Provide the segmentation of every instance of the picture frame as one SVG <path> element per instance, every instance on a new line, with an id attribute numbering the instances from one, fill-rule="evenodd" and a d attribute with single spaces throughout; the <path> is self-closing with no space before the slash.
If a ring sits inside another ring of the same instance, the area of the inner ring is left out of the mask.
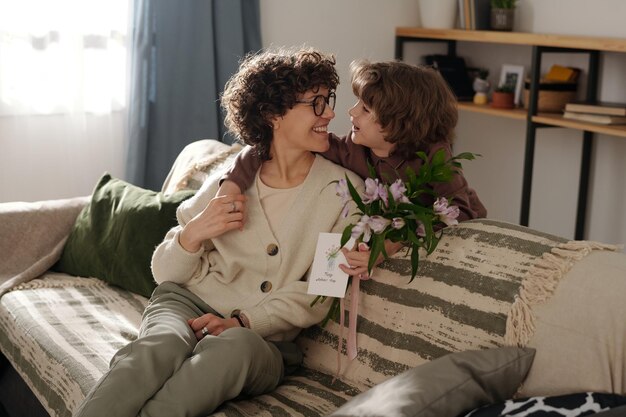
<path id="1" fill-rule="evenodd" d="M 500 76 L 500 80 L 498 86 L 502 86 L 506 84 L 510 84 L 514 85 L 514 102 L 516 106 L 520 105 L 521 94 L 524 81 L 524 67 L 519 65 L 503 64 Z"/>

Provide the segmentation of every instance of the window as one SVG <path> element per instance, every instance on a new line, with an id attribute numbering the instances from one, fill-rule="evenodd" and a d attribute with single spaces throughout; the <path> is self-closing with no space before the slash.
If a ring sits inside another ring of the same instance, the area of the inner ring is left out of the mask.
<path id="1" fill-rule="evenodd" d="M 125 108 L 126 94 L 127 31 L 129 0 L 0 0 L 0 115 L 23 115 L 69 113 L 81 112 L 101 114 Z"/>

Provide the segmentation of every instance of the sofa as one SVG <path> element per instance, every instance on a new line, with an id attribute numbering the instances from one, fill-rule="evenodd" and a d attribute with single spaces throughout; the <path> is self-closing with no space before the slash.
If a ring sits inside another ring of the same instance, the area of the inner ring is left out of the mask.
<path id="1" fill-rule="evenodd" d="M 444 229 L 438 248 L 428 256 L 422 255 L 417 276 L 411 281 L 411 263 L 402 250 L 375 269 L 372 279 L 361 281 L 356 333 L 357 357 L 350 361 L 346 355 L 347 324 L 334 321 L 303 330 L 296 340 L 304 355 L 303 364 L 272 393 L 252 398 L 238 397 L 220 406 L 214 416 L 466 416 L 481 417 L 507 415 L 626 415 L 626 266 L 626 257 L 617 246 L 588 241 L 572 241 L 532 229 L 492 219 L 478 219 Z M 190 144 L 179 154 L 160 192 L 150 192 L 104 175 L 91 196 L 42 202 L 0 204 L 0 400 L 7 416 L 69 416 L 107 368 L 114 352 L 135 338 L 153 282 L 142 276 L 158 235 L 173 225 L 176 205 L 191 195 L 208 177 L 219 174 L 241 148 L 210 140 L 201 140 Z M 157 210 L 144 215 L 145 206 L 132 206 L 135 217 L 148 222 L 134 226 L 130 217 L 119 220 L 129 200 L 157 202 Z M 136 241 L 138 230 L 156 229 L 157 220 L 167 219 L 151 242 Z M 95 253 L 84 254 L 85 240 L 96 234 L 105 234 L 93 244 Z M 102 229 L 96 220 L 97 209 L 111 227 Z M 540 414 L 572 408 L 572 414 Z M 112 240 L 117 240 L 107 257 L 102 258 Z M 174 210 L 164 215 L 165 204 Z M 111 235 L 114 228 L 123 232 Z"/>

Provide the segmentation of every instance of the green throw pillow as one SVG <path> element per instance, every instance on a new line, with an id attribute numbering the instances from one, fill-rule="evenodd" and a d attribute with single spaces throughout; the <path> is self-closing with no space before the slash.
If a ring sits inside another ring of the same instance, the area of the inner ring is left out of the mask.
<path id="1" fill-rule="evenodd" d="M 153 252 L 156 246 L 160 244 L 168 230 L 177 225 L 176 210 L 179 204 L 193 195 L 195 191 L 188 190 L 179 192 L 166 196 L 161 193 L 143 189 L 105 174 L 99 181 L 94 191 L 90 202 L 79 214 L 59 260 L 53 269 L 72 275 L 99 278 L 109 283 L 141 295 L 149 297 L 156 284 L 152 276 L 150 265 Z"/>

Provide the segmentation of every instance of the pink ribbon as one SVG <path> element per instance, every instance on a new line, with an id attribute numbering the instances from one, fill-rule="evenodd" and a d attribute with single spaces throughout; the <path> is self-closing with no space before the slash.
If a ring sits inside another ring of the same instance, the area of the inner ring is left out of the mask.
<path id="1" fill-rule="evenodd" d="M 361 274 L 357 277 L 353 277 L 350 293 L 350 305 L 348 329 L 347 347 L 346 348 L 348 359 L 351 361 L 357 357 L 357 344 L 356 331 L 358 315 L 358 309 L 360 286 L 360 281 L 370 279 L 370 276 L 364 277 Z M 341 366 L 341 349 L 343 341 L 343 335 L 345 311 L 344 299 L 340 298 L 340 331 L 337 352 L 337 367 L 336 376 L 340 376 Z"/>

